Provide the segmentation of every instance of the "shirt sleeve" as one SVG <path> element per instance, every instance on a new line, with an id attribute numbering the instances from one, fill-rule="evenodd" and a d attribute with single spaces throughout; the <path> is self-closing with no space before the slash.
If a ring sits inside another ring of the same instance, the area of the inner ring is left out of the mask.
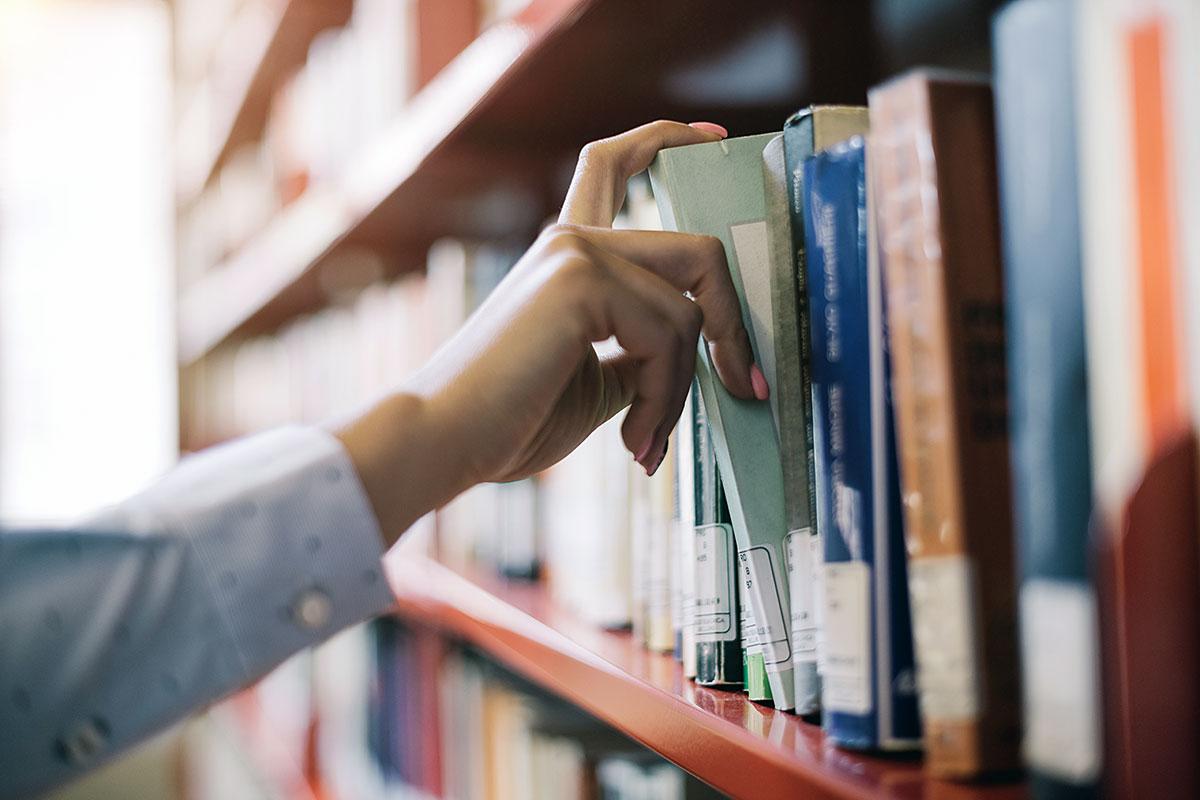
<path id="1" fill-rule="evenodd" d="M 252 437 L 188 458 L 147 491 L 71 530 L 0 533 L 0 798 L 27 796 L 62 783 L 262 675 L 289 656 L 351 624 L 385 611 L 393 601 L 379 563 L 384 549 L 375 517 L 348 456 L 334 437 L 314 428 L 290 427 Z"/>

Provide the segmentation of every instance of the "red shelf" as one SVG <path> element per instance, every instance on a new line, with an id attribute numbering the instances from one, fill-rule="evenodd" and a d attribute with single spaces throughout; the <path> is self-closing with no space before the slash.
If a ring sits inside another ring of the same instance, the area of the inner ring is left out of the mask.
<path id="1" fill-rule="evenodd" d="M 930 800 L 1015 800 L 1028 796 L 1023 784 L 965 786 L 926 778 L 918 760 L 866 756 L 839 750 L 826 743 L 820 729 L 793 716 L 751 702 L 739 693 L 706 689 L 684 679 L 679 665 L 669 656 L 649 652 L 636 645 L 629 634 L 600 630 L 555 607 L 542 585 L 507 582 L 480 571 L 459 572 L 422 556 L 396 553 L 388 559 L 388 572 L 401 615 L 436 627 L 479 648 L 518 673 L 585 710 L 717 788 L 734 796 Z"/>

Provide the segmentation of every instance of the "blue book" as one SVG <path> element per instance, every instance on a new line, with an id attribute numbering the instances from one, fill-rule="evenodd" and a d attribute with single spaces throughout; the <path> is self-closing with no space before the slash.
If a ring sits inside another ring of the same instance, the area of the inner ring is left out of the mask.
<path id="1" fill-rule="evenodd" d="M 1023 691 L 1025 695 L 1025 757 L 1031 769 L 1033 796 L 1040 798 L 1084 798 L 1098 796 L 1101 771 L 1101 722 L 1095 590 L 1088 570 L 1088 529 L 1092 502 L 1076 141 L 1073 0 L 1020 0 L 997 15 L 994 22 L 995 94 L 1005 277 L 1014 506 L 1018 549 Z"/>
<path id="2" fill-rule="evenodd" d="M 834 744 L 855 749 L 908 750 L 921 746 L 895 434 L 892 419 L 882 280 L 869 229 L 865 145 L 859 136 L 806 159 L 803 165 L 806 243 L 811 334 L 811 362 L 818 525 L 823 533 L 823 600 L 825 631 L 822 704 L 824 729 Z"/>

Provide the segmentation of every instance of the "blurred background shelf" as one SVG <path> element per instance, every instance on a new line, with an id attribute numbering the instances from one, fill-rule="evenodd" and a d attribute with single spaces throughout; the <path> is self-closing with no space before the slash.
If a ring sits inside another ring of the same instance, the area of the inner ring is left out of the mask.
<path id="1" fill-rule="evenodd" d="M 180 292 L 178 349 L 181 363 L 190 364 L 230 337 L 269 332 L 295 316 L 326 306 L 346 255 L 365 247 L 386 255 L 387 276 L 422 268 L 429 243 L 442 236 L 530 238 L 559 204 L 579 148 L 589 141 L 656 118 L 719 121 L 735 135 L 776 128 L 789 113 L 815 97 L 827 102 L 862 101 L 867 87 L 893 67 L 931 54 L 934 42 L 941 42 L 938 63 L 971 64 L 986 60 L 986 21 L 992 2 L 914 4 L 761 0 L 732 11 L 724 3 L 665 0 L 649 5 L 621 0 L 535 0 L 513 19 L 490 27 L 412 100 L 400 117 L 338 177 L 312 186 L 247 243 Z M 265 103 L 251 101 L 301 48 L 271 44 L 208 177 L 237 144 L 262 134 Z M 298 43 L 337 14 L 295 26 Z M 307 3 L 293 1 L 283 12 L 278 37 L 291 15 L 299 17 Z"/>
<path id="2" fill-rule="evenodd" d="M 207 80 L 220 81 L 219 90 L 211 93 L 215 102 L 208 104 L 194 97 L 184 113 L 181 131 L 201 121 L 196 118 L 203 115 L 218 132 L 207 146 L 179 148 L 181 157 L 177 167 L 177 195 L 184 204 L 193 201 L 204 187 L 216 179 L 220 169 L 238 147 L 261 137 L 266 125 L 273 91 L 306 60 L 310 44 L 319 32 L 347 23 L 352 7 L 352 0 L 279 0 L 274 6 L 249 5 L 233 20 L 217 45 L 213 54 L 214 67 L 220 65 Z"/>
<path id="3" fill-rule="evenodd" d="M 1016 800 L 1029 796 L 1024 785 L 966 786 L 928 779 L 916 759 L 865 756 L 828 746 L 818 726 L 746 699 L 742 693 L 709 689 L 684 680 L 680 666 L 671 656 L 645 651 L 628 633 L 597 628 L 556 607 L 542 584 L 506 581 L 479 569 L 454 570 L 421 554 L 397 553 L 388 558 L 388 578 L 398 598 L 398 615 L 436 627 L 477 647 L 526 678 L 574 704 L 722 791 L 743 795 L 751 785 L 754 796 L 854 799 L 883 798 L 935 798 L 939 800 Z"/>

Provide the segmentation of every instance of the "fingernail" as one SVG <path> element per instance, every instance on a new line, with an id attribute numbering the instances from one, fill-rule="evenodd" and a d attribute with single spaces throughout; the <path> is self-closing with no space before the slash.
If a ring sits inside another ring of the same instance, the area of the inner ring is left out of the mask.
<path id="1" fill-rule="evenodd" d="M 757 364 L 752 364 L 750 371 L 750 377 L 754 394 L 759 401 L 767 400 L 769 395 L 769 388 L 764 376 L 760 368 Z"/>
<path id="2" fill-rule="evenodd" d="M 716 134 L 725 139 L 729 135 L 727 129 L 716 123 L 700 121 L 689 123 L 689 126 L 700 130 Z"/>
<path id="3" fill-rule="evenodd" d="M 653 444 L 654 437 L 651 435 L 639 451 L 634 457 L 635 462 L 645 465 L 645 460 Z"/>

